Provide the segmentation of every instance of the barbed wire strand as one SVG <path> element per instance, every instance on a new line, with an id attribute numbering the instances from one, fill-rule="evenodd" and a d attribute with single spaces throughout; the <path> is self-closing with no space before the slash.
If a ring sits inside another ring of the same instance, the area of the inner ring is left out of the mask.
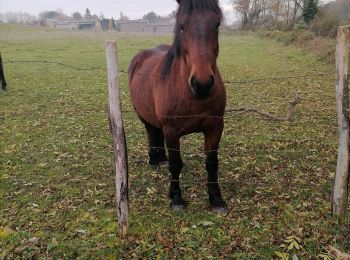
<path id="1" fill-rule="evenodd" d="M 252 79 L 253 80 L 240 80 L 236 81 L 232 80 L 227 80 L 221 81 L 218 83 L 231 84 L 239 84 L 260 83 L 264 83 L 273 81 L 293 79 L 301 78 L 305 78 L 315 76 L 328 76 L 334 73 L 332 72 L 322 72 L 318 71 L 316 72 L 307 74 L 290 76 L 286 77 L 272 77 L 268 78 L 268 77 Z M 108 69 L 105 67 L 100 67 L 82 68 L 60 62 L 43 60 L 35 60 L 37 61 L 31 60 L 19 60 L 15 61 L 13 60 L 9 60 L 7 61 L 3 61 L 3 63 L 8 63 L 12 64 L 17 63 L 36 63 L 53 64 L 65 67 L 71 68 L 78 71 L 93 71 L 98 70 L 105 71 Z M 133 75 L 142 76 L 155 77 L 159 77 L 162 75 L 154 74 L 140 73 L 136 73 Z M 119 73 L 122 73 L 127 74 L 128 72 L 124 70 L 119 70 Z M 178 77 L 173 77 L 176 78 L 186 78 L 182 76 L 176 76 Z"/>
<path id="2" fill-rule="evenodd" d="M 71 68 L 78 71 L 85 71 L 102 70 L 106 70 L 107 68 L 92 67 L 90 68 L 81 68 L 68 64 L 67 64 L 60 62 L 53 61 L 39 60 L 34 61 L 32 60 L 19 60 L 15 61 L 7 60 L 9 61 L 4 61 L 1 63 L 8 63 L 12 64 L 17 63 L 38 63 L 53 64 L 65 67 Z"/>
<path id="3" fill-rule="evenodd" d="M 232 81 L 228 80 L 222 82 L 224 83 L 233 84 L 243 84 L 261 82 L 292 79 L 300 78 L 304 78 L 314 76 L 318 76 L 331 75 L 323 72 L 316 72 L 302 75 L 298 75 L 286 77 L 276 77 L 266 78 L 268 77 L 263 78 L 255 79 L 244 81 Z M 80 68 L 72 65 L 54 61 L 40 60 L 32 61 L 34 60 L 16 60 L 18 61 L 9 60 L 2 63 L 40 63 L 53 64 L 70 68 L 80 71 L 104 70 L 108 69 L 106 68 L 93 67 L 89 68 Z M 229 116 L 204 115 L 197 114 L 199 115 L 186 115 L 178 116 L 180 115 L 170 116 L 163 116 L 163 118 L 174 119 L 179 119 L 196 117 L 211 118 L 231 119 L 237 116 L 246 112 L 247 111 L 239 111 Z M 135 111 L 127 110 L 123 110 L 123 113 L 135 113 Z M 151 112 L 144 111 L 142 112 L 153 116 L 157 116 Z M 119 73 L 128 73 L 125 71 L 120 69 Z M 161 75 L 149 75 L 148 76 L 158 77 Z M 147 74 L 138 73 L 136 75 L 145 75 Z M 177 78 L 185 78 L 180 76 Z"/>

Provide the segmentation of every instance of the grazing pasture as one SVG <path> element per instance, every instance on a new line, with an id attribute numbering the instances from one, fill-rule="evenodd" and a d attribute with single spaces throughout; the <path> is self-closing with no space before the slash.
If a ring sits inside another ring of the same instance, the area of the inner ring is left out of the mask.
<path id="1" fill-rule="evenodd" d="M 226 84 L 229 106 L 248 106 L 281 115 L 285 114 L 290 98 L 297 92 L 300 97 L 292 122 L 277 122 L 252 114 L 243 114 L 225 119 L 225 127 L 219 154 L 221 188 L 229 209 L 228 215 L 216 215 L 209 210 L 204 162 L 203 136 L 196 133 L 181 140 L 182 154 L 185 165 L 181 182 L 184 197 L 189 203 L 187 211 L 181 213 L 173 212 L 168 206 L 169 173 L 166 165 L 157 170 L 148 166 L 147 137 L 143 126 L 133 111 L 128 92 L 126 71 L 128 64 L 137 51 L 163 43 L 171 43 L 171 36 L 143 34 L 139 35 L 125 34 L 47 30 L 31 27 L 0 25 L 0 46 L 9 91 L 0 93 L 0 258 L 79 258 L 83 259 L 116 257 L 125 258 L 174 258 L 178 256 L 213 258 L 273 258 L 296 255 L 303 258 L 326 258 L 325 246 L 332 245 L 345 252 L 350 252 L 350 227 L 349 216 L 342 224 L 330 217 L 330 198 L 337 159 L 337 121 L 335 108 L 334 65 L 325 63 L 308 53 L 251 35 L 221 35 L 219 65 L 224 79 L 235 83 Z M 114 175 L 112 167 L 112 148 L 107 116 L 107 84 L 104 43 L 105 39 L 117 39 L 121 73 L 120 79 L 129 156 L 130 184 L 130 235 L 123 240 L 117 237 Z M 51 63 L 6 63 L 10 61 L 48 61 L 68 64 L 78 68 L 101 68 L 93 70 L 79 70 Z"/>

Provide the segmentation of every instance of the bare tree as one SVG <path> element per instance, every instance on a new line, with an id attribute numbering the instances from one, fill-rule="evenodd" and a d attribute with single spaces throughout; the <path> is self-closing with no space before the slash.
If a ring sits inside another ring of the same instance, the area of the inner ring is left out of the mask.
<path id="1" fill-rule="evenodd" d="M 241 16 L 243 29 L 249 29 L 253 30 L 257 28 L 265 28 L 270 30 L 281 29 L 290 29 L 299 21 L 302 16 L 302 12 L 303 0 L 233 0 L 233 5 L 236 12 Z"/>
<path id="2" fill-rule="evenodd" d="M 3 23 L 20 24 L 33 24 L 36 22 L 37 18 L 37 17 L 28 13 L 22 12 L 5 12 L 7 13 L 0 14 L 0 21 L 5 22 Z"/>
<path id="3" fill-rule="evenodd" d="M 83 17 L 80 12 L 75 12 L 72 14 L 72 18 L 76 19 L 77 20 L 82 20 L 83 18 Z"/>
<path id="4" fill-rule="evenodd" d="M 120 16 L 119 21 L 128 21 L 129 19 L 130 18 L 122 13 L 124 12 L 120 12 Z"/>
<path id="5" fill-rule="evenodd" d="M 84 18 L 87 19 L 91 19 L 92 17 L 91 13 L 88 7 L 85 12 Z"/>

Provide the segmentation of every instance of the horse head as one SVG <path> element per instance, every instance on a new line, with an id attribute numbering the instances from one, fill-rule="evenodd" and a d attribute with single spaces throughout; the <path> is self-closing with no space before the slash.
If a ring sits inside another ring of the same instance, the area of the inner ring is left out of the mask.
<path id="1" fill-rule="evenodd" d="M 177 15 L 175 34 L 175 43 L 178 44 L 177 48 L 177 52 L 180 57 L 182 57 L 189 71 L 189 76 L 188 81 L 192 91 L 196 97 L 205 98 L 209 96 L 215 84 L 216 61 L 219 53 L 219 40 L 218 42 L 219 29 L 222 18 L 222 13 L 217 0 L 176 0 L 179 4 Z"/>

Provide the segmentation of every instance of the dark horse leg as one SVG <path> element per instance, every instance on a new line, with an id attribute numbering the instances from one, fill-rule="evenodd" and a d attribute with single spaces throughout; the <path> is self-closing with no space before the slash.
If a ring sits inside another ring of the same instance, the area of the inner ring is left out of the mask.
<path id="1" fill-rule="evenodd" d="M 227 206 L 222 197 L 218 181 L 218 152 L 219 144 L 221 137 L 223 129 L 223 123 L 215 126 L 215 129 L 211 129 L 206 132 L 204 132 L 205 138 L 206 163 L 206 169 L 208 173 L 208 188 L 209 200 L 211 207 L 214 212 L 223 213 L 227 212 Z"/>
<path id="2" fill-rule="evenodd" d="M 6 90 L 6 86 L 7 86 L 4 75 L 2 60 L 1 55 L 0 53 L 0 78 L 1 88 L 4 90 Z"/>
<path id="3" fill-rule="evenodd" d="M 157 128 L 142 120 L 144 124 L 147 131 L 148 136 L 149 150 L 149 164 L 152 166 L 157 166 L 161 163 L 167 161 L 164 144 L 164 137 L 162 129 L 158 128 Z"/>
<path id="4" fill-rule="evenodd" d="M 179 211 L 177 210 L 182 210 L 186 208 L 186 202 L 182 199 L 180 185 L 179 178 L 183 165 L 180 153 L 180 137 L 176 134 L 176 130 L 172 128 L 168 127 L 164 127 L 163 130 L 165 138 L 166 143 L 168 148 L 169 158 L 169 170 L 171 174 L 171 180 L 169 196 L 170 200 L 170 207 L 174 210 Z"/>

